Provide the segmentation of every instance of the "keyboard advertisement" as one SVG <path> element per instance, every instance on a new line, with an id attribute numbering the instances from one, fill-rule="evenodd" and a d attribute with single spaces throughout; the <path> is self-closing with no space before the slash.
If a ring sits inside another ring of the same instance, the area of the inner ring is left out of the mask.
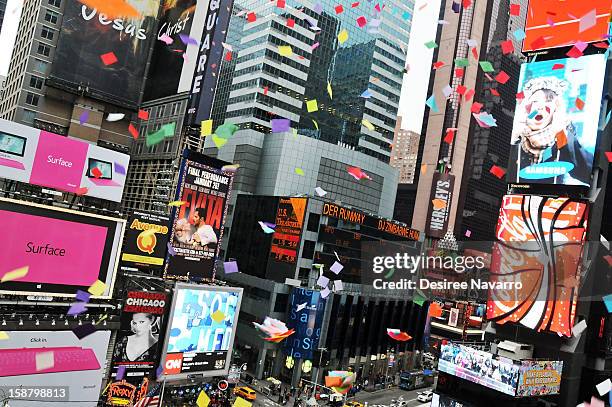
<path id="1" fill-rule="evenodd" d="M 79 340 L 72 331 L 8 331 L 8 338 L 0 343 L 0 394 L 5 394 L 13 398 L 10 403 L 10 407 L 29 407 L 33 405 L 58 405 L 62 403 L 78 407 L 92 407 L 97 405 L 106 361 L 106 354 L 110 338 L 110 331 L 98 331 Z"/>
<path id="2" fill-rule="evenodd" d="M 78 140 L 0 119 L 0 172 L 4 178 L 56 189 L 80 195 L 90 196 L 117 202 L 121 202 L 130 156 Z"/>
<path id="3" fill-rule="evenodd" d="M 183 284 L 179 283 L 176 286 L 162 359 L 163 363 L 163 374 L 167 380 L 183 379 L 190 377 L 221 376 L 228 374 L 236 327 L 242 294 L 242 288 L 237 288 Z"/>

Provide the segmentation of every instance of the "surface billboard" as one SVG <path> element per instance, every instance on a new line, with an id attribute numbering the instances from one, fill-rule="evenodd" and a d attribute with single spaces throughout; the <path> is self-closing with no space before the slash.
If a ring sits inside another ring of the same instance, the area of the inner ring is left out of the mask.
<path id="1" fill-rule="evenodd" d="M 545 361 L 525 360 L 521 362 L 519 382 L 516 397 L 528 397 L 550 395 L 559 393 L 560 389 L 563 366 L 563 361 Z"/>
<path id="2" fill-rule="evenodd" d="M 611 0 L 591 0 L 587 1 L 577 0 L 565 0 L 562 5 L 563 9 L 560 13 L 558 0 L 530 0 L 528 9 L 525 30 L 526 35 L 523 45 L 524 52 L 563 47 L 568 47 L 579 41 L 586 43 L 604 41 L 608 32 L 608 25 L 612 4 Z"/>
<path id="3" fill-rule="evenodd" d="M 51 86 L 55 86 L 124 107 L 135 108 L 141 101 L 142 85 L 152 42 L 156 40 L 156 30 L 160 5 L 160 0 L 125 0 L 126 4 L 137 12 L 138 17 L 126 17 L 110 16 L 77 0 L 66 0 L 58 44 L 56 49 L 51 72 L 48 81 Z"/>
<path id="4" fill-rule="evenodd" d="M 431 237 L 442 238 L 446 234 L 450 213 L 455 178 L 453 174 L 445 173 L 435 172 L 433 176 L 432 187 L 430 197 L 429 208 L 427 217 L 426 234 Z"/>
<path id="5" fill-rule="evenodd" d="M 3 238 L 0 247 L 0 278 L 4 278 L 14 271 L 28 269 L 26 274 L 18 278 L 3 282 L 0 288 L 1 294 L 46 294 L 60 296 L 75 296 L 78 289 L 86 291 L 95 282 L 99 280 L 105 283 L 106 287 L 100 298 L 111 298 L 125 221 L 118 219 L 30 203 L 0 197 L 0 223 L 3 229 Z"/>
<path id="6" fill-rule="evenodd" d="M 296 359 L 312 360 L 314 352 L 318 347 L 326 304 L 326 299 L 321 297 L 320 291 L 311 290 L 300 288 L 294 288 L 291 293 L 289 303 L 290 312 L 286 322 L 287 328 L 296 330 L 293 334 L 284 340 L 284 350 L 285 354 Z"/>
<path id="7" fill-rule="evenodd" d="M 162 269 L 166 253 L 169 233 L 169 216 L 156 214 L 145 212 L 134 211 L 127 222 L 121 258 L 122 266 L 127 266 L 146 269 Z"/>
<path id="8" fill-rule="evenodd" d="M 8 338 L 1 341 L 0 358 L 0 387 L 2 394 L 10 397 L 10 407 L 29 407 L 33 405 L 56 405 L 63 402 L 66 406 L 93 407 L 98 405 L 98 400 L 101 389 L 101 383 L 104 376 L 107 350 L 110 338 L 111 331 L 97 331 L 81 339 L 77 338 L 71 330 L 65 331 L 7 331 Z"/>
<path id="9" fill-rule="evenodd" d="M 508 182 L 520 184 L 547 184 L 589 186 L 591 182 L 591 176 L 594 153 L 597 145 L 600 109 L 606 62 L 606 58 L 602 53 L 575 58 L 554 59 L 523 64 L 521 68 L 518 90 L 519 100 L 515 111 L 508 169 Z"/>
<path id="10" fill-rule="evenodd" d="M 513 396 L 515 395 L 519 376 L 519 366 L 514 364 L 511 360 L 501 358 L 497 359 L 490 353 L 478 350 L 473 348 L 449 342 L 441 345 L 441 354 L 438 365 L 439 370 L 449 374 L 484 386 L 491 389 Z"/>
<path id="11" fill-rule="evenodd" d="M 0 119 L 0 176 L 7 179 L 53 188 L 67 192 L 121 202 L 130 156 L 78 140 Z"/>
<path id="12" fill-rule="evenodd" d="M 487 306 L 487 319 L 503 324 L 508 322 L 519 323 L 533 330 L 551 332 L 570 337 L 573 325 L 579 281 L 581 259 L 587 228 L 588 204 L 564 197 L 555 198 L 530 195 L 507 195 L 503 197 L 496 232 L 497 241 L 494 245 L 491 263 L 491 283 L 513 283 L 512 288 L 490 288 Z"/>
<path id="13" fill-rule="evenodd" d="M 170 246 L 164 277 L 179 280 L 201 280 L 214 278 L 215 262 L 219 252 L 224 228 L 224 222 L 233 180 L 233 173 L 223 171 L 222 166 L 228 163 L 187 150 L 183 159 L 180 177 L 175 200 L 183 202 L 181 206 L 173 210 Z"/>
<path id="14" fill-rule="evenodd" d="M 242 296 L 242 288 L 185 284 L 176 283 L 162 356 L 163 377 L 169 380 L 182 379 L 189 377 L 197 377 L 222 376 L 228 374 Z"/>

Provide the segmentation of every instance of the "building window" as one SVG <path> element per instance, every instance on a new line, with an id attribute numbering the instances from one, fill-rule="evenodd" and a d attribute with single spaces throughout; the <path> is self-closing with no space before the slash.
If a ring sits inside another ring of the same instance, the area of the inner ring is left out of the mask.
<path id="1" fill-rule="evenodd" d="M 307 259 L 313 259 L 314 255 L 315 247 L 315 242 L 313 241 L 305 240 L 303 245 L 302 256 L 300 257 Z"/>
<path id="2" fill-rule="evenodd" d="M 51 49 L 49 46 L 42 44 L 39 43 L 38 46 L 37 53 L 48 57 L 50 55 L 50 51 Z"/>
<path id="3" fill-rule="evenodd" d="M 45 74 L 47 73 L 47 69 L 48 63 L 44 61 L 37 59 L 35 59 L 33 65 L 33 70 L 37 72 L 39 72 Z"/>
<path id="4" fill-rule="evenodd" d="M 43 25 L 41 32 L 41 37 L 49 40 L 53 40 L 54 36 L 54 30 L 48 27 L 44 26 Z"/>
<path id="5" fill-rule="evenodd" d="M 41 88 L 42 90 L 43 82 L 44 82 L 42 78 L 32 75 L 30 78 L 30 87 L 32 87 L 40 90 Z"/>
<path id="6" fill-rule="evenodd" d="M 55 7 L 60 8 L 61 4 L 61 0 L 48 0 L 48 4 Z"/>
<path id="7" fill-rule="evenodd" d="M 23 121 L 30 124 L 33 124 L 36 117 L 36 112 L 30 110 L 24 109 L 23 112 Z"/>
<path id="8" fill-rule="evenodd" d="M 59 16 L 59 14 L 55 12 L 48 10 L 47 9 L 44 20 L 53 24 L 57 24 Z"/>
<path id="9" fill-rule="evenodd" d="M 318 232 L 319 228 L 320 220 L 320 215 L 314 213 L 310 213 L 309 216 L 307 226 L 307 230 L 313 232 Z"/>
<path id="10" fill-rule="evenodd" d="M 38 106 L 39 100 L 39 96 L 35 94 L 31 93 L 28 92 L 26 96 L 26 103 L 30 105 L 37 106 Z"/>

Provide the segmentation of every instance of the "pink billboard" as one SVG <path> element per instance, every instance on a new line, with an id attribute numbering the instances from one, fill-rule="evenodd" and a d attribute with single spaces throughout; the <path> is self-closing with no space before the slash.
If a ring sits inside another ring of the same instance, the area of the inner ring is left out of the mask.
<path id="1" fill-rule="evenodd" d="M 122 198 L 129 161 L 129 155 L 110 150 L 81 140 L 63 136 L 0 119 L 0 176 L 9 179 L 33 184 L 78 194 L 120 202 Z"/>

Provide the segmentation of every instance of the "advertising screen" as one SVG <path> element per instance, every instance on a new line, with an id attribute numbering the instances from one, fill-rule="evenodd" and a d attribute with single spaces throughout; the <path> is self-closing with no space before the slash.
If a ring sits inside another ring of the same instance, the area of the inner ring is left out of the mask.
<path id="1" fill-rule="evenodd" d="M 520 97 L 515 112 L 511 141 L 510 156 L 507 174 L 509 183 L 528 184 L 548 184 L 589 186 L 591 182 L 592 163 L 597 141 L 599 118 L 606 61 L 605 55 L 598 54 L 574 58 L 567 58 L 533 62 L 522 65 L 519 80 L 518 93 Z"/>
<path id="2" fill-rule="evenodd" d="M 172 222 L 173 223 L 170 241 L 172 249 L 169 254 L 164 277 L 182 280 L 192 280 L 213 279 L 215 262 L 220 248 L 220 243 L 223 233 L 223 227 L 233 179 L 233 173 L 221 171 L 220 161 L 198 154 L 196 161 L 185 157 L 183 161 L 176 199 L 185 203 L 173 211 Z M 189 152 L 193 157 L 197 155 Z"/>
<path id="3" fill-rule="evenodd" d="M 0 223 L 3 229 L 3 237 L 0 246 L 0 279 L 15 270 L 27 268 L 27 274 L 17 279 L 3 282 L 0 288 L 0 294 L 48 294 L 60 296 L 75 296 L 78 289 L 86 291 L 98 279 L 106 284 L 106 290 L 100 297 L 109 298 L 112 292 L 124 226 L 124 220 L 22 202 L 0 197 Z"/>
<path id="4" fill-rule="evenodd" d="M 495 359 L 491 353 L 486 352 L 465 346 L 452 343 L 442 344 L 440 357 L 438 366 L 439 370 L 449 374 L 484 386 L 503 393 L 513 396 L 515 395 L 519 376 L 519 366 L 514 364 L 509 360 Z"/>
<path id="5" fill-rule="evenodd" d="M 151 45 L 156 39 L 157 18 L 161 0 L 126 0 L 127 5 L 134 10 L 136 17 L 128 17 L 110 16 L 77 0 L 66 0 L 60 35 L 49 80 L 50 84 L 79 93 L 83 92 L 88 96 L 126 107 L 136 107 L 141 100 L 142 84 Z"/>
<path id="6" fill-rule="evenodd" d="M 552 198 L 539 196 L 507 195 L 503 197 L 496 232 L 497 241 L 493 248 L 491 264 L 491 282 L 514 282 L 513 288 L 490 288 L 487 306 L 487 318 L 501 324 L 509 322 L 517 322 L 534 330 L 551 332 L 570 337 L 574 319 L 581 258 L 587 228 L 588 204 L 564 197 Z"/>
<path id="7" fill-rule="evenodd" d="M 519 382 L 516 396 L 521 397 L 544 396 L 542 395 L 558 394 L 560 390 L 561 379 L 563 366 L 563 361 L 526 361 L 521 362 Z"/>
<path id="8" fill-rule="evenodd" d="M 433 176 L 432 188 L 427 219 L 426 234 L 433 237 L 442 238 L 446 234 L 450 212 L 453 191 L 455 178 L 452 174 L 436 172 Z"/>
<path id="9" fill-rule="evenodd" d="M 198 376 L 202 377 L 227 375 L 229 370 L 231 357 L 242 296 L 242 288 L 199 285 L 192 285 L 177 283 L 174 294 L 162 359 L 163 365 L 163 375 L 168 379 L 181 379 L 190 376 Z"/>
<path id="10" fill-rule="evenodd" d="M 297 253 L 299 246 L 305 215 L 308 198 L 280 198 L 275 221 L 276 226 L 274 230 L 271 251 L 272 259 L 277 262 L 283 262 L 296 265 Z"/>
<path id="11" fill-rule="evenodd" d="M 120 318 L 120 327 L 118 331 L 113 354 L 111 368 L 111 380 L 115 379 L 118 368 L 122 366 L 125 370 L 122 381 L 114 381 L 108 389 L 107 398 L 107 403 L 114 405 L 132 405 L 137 402 L 146 389 L 159 364 L 159 356 L 163 338 L 163 330 L 166 313 L 170 306 L 169 294 L 164 292 L 138 291 L 127 291 Z"/>
<path id="12" fill-rule="evenodd" d="M 162 269 L 166 253 L 169 231 L 169 216 L 134 211 L 130 217 L 126 226 L 126 230 L 124 240 L 124 245 L 121 257 L 122 264 L 132 267 L 147 269 Z"/>
<path id="13" fill-rule="evenodd" d="M 53 188 L 64 191 L 119 202 L 122 198 L 130 156 L 78 140 L 0 119 L 0 176 L 12 180 Z"/>
<path id="14" fill-rule="evenodd" d="M 591 0 L 587 1 L 575 0 L 564 0 L 563 5 L 563 12 L 558 11 L 559 2 L 555 0 L 531 0 L 528 8 L 525 31 L 526 36 L 524 40 L 523 52 L 545 49 L 570 46 L 579 41 L 586 43 L 605 40 L 605 36 L 608 32 L 608 25 L 612 4 L 611 0 Z"/>
<path id="15" fill-rule="evenodd" d="M 312 360 L 314 351 L 317 349 L 319 341 L 326 303 L 326 299 L 321 297 L 320 291 L 297 288 L 292 290 L 289 303 L 290 312 L 286 324 L 289 329 L 294 329 L 295 333 L 288 337 L 284 342 L 284 350 L 285 354 L 296 359 Z"/>
<path id="16" fill-rule="evenodd" d="M 7 331 L 8 339 L 2 340 L 0 348 L 0 394 L 11 398 L 10 407 L 28 407 L 35 405 L 66 405 L 84 407 L 93 407 L 97 406 L 106 364 L 106 356 L 111 331 L 97 331 L 79 340 L 71 330 L 65 331 Z M 30 394 L 29 389 L 33 390 Z"/>

